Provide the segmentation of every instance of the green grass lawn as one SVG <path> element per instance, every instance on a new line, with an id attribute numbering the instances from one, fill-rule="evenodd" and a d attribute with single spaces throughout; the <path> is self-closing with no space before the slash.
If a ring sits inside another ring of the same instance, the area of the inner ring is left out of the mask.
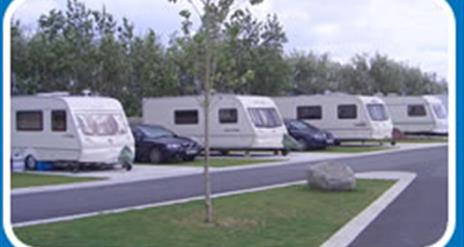
<path id="1" fill-rule="evenodd" d="M 435 138 L 431 137 L 433 138 L 408 138 L 397 140 L 398 143 L 446 143 L 448 142 L 448 138 L 438 138 L 440 137 Z"/>
<path id="2" fill-rule="evenodd" d="M 309 189 L 303 185 L 214 199 L 214 207 L 216 219 L 214 224 L 203 224 L 204 209 L 202 201 L 108 215 L 104 215 L 64 222 L 13 229 L 23 242 L 36 247 L 81 247 L 99 247 L 103 246 L 122 247 L 132 246 L 143 247 L 236 247 L 248 246 L 261 247 L 300 247 L 319 246 L 352 218 L 358 214 L 391 186 L 393 181 L 358 180 L 358 188 L 352 192 L 322 192 Z"/>
<path id="3" fill-rule="evenodd" d="M 211 158 L 210 161 L 210 166 L 213 167 L 223 167 L 240 166 L 256 164 L 282 161 L 284 160 L 274 159 L 252 159 L 230 158 Z M 171 165 L 190 166 L 194 166 L 199 167 L 203 166 L 204 162 L 202 158 L 200 157 L 195 160 L 196 161 L 188 162 L 179 162 L 169 163 L 159 164 L 162 165 Z M 145 165 L 151 165 L 149 164 L 142 164 Z"/>
<path id="4" fill-rule="evenodd" d="M 321 150 L 317 150 L 317 152 L 337 153 L 359 153 L 386 150 L 394 148 L 388 145 L 389 146 L 331 146 L 325 149 Z"/>
<path id="5" fill-rule="evenodd" d="M 102 179 L 96 178 L 70 177 L 54 175 L 30 174 L 32 173 L 12 173 L 11 182 L 12 188 L 19 188 L 39 186 L 50 185 L 73 183 L 92 181 L 100 180 Z"/>

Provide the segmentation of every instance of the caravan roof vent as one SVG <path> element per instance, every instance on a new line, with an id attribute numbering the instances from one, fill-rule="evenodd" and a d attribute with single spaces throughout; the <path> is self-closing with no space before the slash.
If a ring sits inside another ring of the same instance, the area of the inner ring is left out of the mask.
<path id="1" fill-rule="evenodd" d="M 37 96 L 48 97 L 53 97 L 68 96 L 70 95 L 69 92 L 64 92 L 64 91 L 62 92 L 50 92 L 42 93 L 38 93 Z"/>

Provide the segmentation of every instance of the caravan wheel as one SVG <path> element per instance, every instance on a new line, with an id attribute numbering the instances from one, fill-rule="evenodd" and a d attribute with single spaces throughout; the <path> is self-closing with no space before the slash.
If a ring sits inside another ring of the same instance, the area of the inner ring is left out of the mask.
<path id="1" fill-rule="evenodd" d="M 124 163 L 126 164 L 123 164 L 123 168 L 127 171 L 131 171 L 132 169 L 132 165 L 128 163 Z"/>
<path id="2" fill-rule="evenodd" d="M 35 158 L 31 155 L 30 155 L 26 157 L 25 162 L 25 168 L 28 170 L 36 170 L 37 164 L 37 162 Z"/>

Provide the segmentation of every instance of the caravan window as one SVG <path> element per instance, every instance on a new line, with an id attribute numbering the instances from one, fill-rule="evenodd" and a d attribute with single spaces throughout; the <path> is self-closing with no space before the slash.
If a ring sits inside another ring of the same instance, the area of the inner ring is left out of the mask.
<path id="1" fill-rule="evenodd" d="M 42 131 L 43 129 L 43 115 L 42 111 L 18 111 L 16 114 L 16 129 L 19 131 Z"/>
<path id="2" fill-rule="evenodd" d="M 297 118 L 300 119 L 322 119 L 322 107 L 320 106 L 298 106 L 297 109 Z"/>
<path id="3" fill-rule="evenodd" d="M 237 109 L 220 109 L 219 112 L 219 121 L 221 124 L 236 123 L 238 122 L 238 116 Z"/>
<path id="4" fill-rule="evenodd" d="M 54 110 L 51 112 L 52 124 L 52 131 L 58 132 L 62 132 L 66 131 L 67 128 L 66 123 L 66 111 L 62 110 Z"/>
<path id="5" fill-rule="evenodd" d="M 175 124 L 198 124 L 198 111 L 196 110 L 178 110 L 180 111 L 175 111 Z"/>
<path id="6" fill-rule="evenodd" d="M 388 120 L 388 116 L 386 112 L 385 106 L 382 104 L 367 104 L 367 109 L 370 116 L 373 121 L 383 121 Z"/>
<path id="7" fill-rule="evenodd" d="M 127 128 L 124 119 L 124 117 L 120 114 L 102 113 L 104 114 L 96 113 L 87 113 L 83 114 L 76 114 L 79 126 L 79 127 L 85 135 L 94 136 L 101 136 L 120 135 L 128 133 Z"/>
<path id="8" fill-rule="evenodd" d="M 408 116 L 413 117 L 419 117 L 426 116 L 426 110 L 424 105 L 423 104 L 419 104 L 417 105 L 408 105 Z"/>
<path id="9" fill-rule="evenodd" d="M 447 113 L 443 106 L 440 104 L 433 104 L 432 107 L 435 114 L 437 118 L 442 119 L 448 118 L 447 117 Z"/>
<path id="10" fill-rule="evenodd" d="M 356 105 L 352 104 L 354 105 L 339 105 L 338 108 L 338 118 L 341 119 L 356 119 L 357 117 L 357 109 Z"/>
<path id="11" fill-rule="evenodd" d="M 273 128 L 282 126 L 282 121 L 275 108 L 248 108 L 249 114 L 254 125 L 259 128 Z"/>

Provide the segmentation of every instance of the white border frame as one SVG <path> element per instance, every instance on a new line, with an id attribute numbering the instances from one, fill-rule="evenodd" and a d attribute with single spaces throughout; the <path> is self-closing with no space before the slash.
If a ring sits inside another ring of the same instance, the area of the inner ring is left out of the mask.
<path id="1" fill-rule="evenodd" d="M 448 26 L 449 30 L 448 37 L 448 104 L 449 113 L 448 154 L 448 222 L 446 230 L 443 236 L 435 243 L 430 246 L 445 246 L 451 239 L 456 227 L 456 147 L 456 72 L 456 31 L 457 33 L 456 19 L 452 8 L 446 0 L 431 0 L 436 4 L 448 15 Z"/>
<path id="2" fill-rule="evenodd" d="M 457 33 L 455 17 L 451 7 L 446 0 L 431 0 L 436 4 L 442 8 L 448 16 L 448 27 L 450 28 L 448 36 L 448 98 L 449 120 L 448 173 L 448 222 L 446 230 L 444 234 L 433 246 L 443 246 L 447 244 L 451 238 L 454 232 L 456 224 L 456 126 L 456 31 Z M 3 131 L 4 135 L 3 142 L 3 165 L 3 172 L 4 176 L 3 185 L 3 204 L 4 208 L 3 212 L 4 220 L 3 225 L 6 234 L 10 241 L 16 246 L 27 246 L 18 239 L 12 230 L 11 219 L 11 203 L 10 199 L 11 191 L 10 185 L 11 177 L 11 169 L 9 165 L 4 165 L 10 163 L 10 143 L 11 138 L 10 133 L 10 107 L 11 103 L 10 94 L 11 87 L 10 83 L 3 83 L 3 113 L 4 119 L 3 124 Z M 9 82 L 11 79 L 11 38 L 10 34 L 11 26 L 11 20 L 14 12 L 25 0 L 12 0 L 5 13 L 3 23 L 3 49 L 4 53 L 3 58 L 3 82 Z"/>

